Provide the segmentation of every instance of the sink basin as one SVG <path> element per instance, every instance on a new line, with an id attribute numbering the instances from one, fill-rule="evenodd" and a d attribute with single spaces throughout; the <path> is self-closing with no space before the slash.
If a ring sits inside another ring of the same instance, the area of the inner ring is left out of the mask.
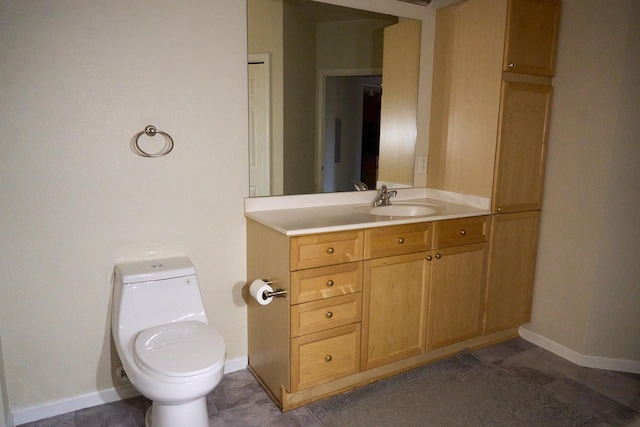
<path id="1" fill-rule="evenodd" d="M 387 206 L 371 207 L 368 212 L 370 214 L 384 216 L 402 216 L 409 217 L 430 215 L 436 212 L 436 207 L 432 205 L 422 204 L 404 204 L 398 203 Z"/>

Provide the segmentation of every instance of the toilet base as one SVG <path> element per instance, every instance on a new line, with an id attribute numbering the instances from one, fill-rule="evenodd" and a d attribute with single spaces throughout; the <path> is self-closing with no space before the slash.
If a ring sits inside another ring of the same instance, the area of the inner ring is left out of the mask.
<path id="1" fill-rule="evenodd" d="M 201 398 L 184 404 L 162 404 L 153 402 L 151 407 L 147 411 L 145 415 L 145 427 L 174 427 L 178 426 L 201 427 L 209 427 L 209 421 L 206 400 L 205 396 Z"/>

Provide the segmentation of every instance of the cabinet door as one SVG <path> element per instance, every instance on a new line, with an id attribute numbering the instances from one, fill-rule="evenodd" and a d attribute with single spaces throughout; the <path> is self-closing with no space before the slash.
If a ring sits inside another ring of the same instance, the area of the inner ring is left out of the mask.
<path id="1" fill-rule="evenodd" d="M 505 213 L 532 210 L 537 210 L 541 208 L 548 130 L 552 93 L 552 86 L 547 86 L 503 81 L 500 124 L 494 181 L 494 191 L 492 200 L 494 213 Z"/>
<path id="2" fill-rule="evenodd" d="M 530 321 L 532 293 L 534 280 L 540 215 L 540 211 L 533 211 L 503 215 L 493 215 L 492 222 L 486 300 L 484 332 L 486 334 L 518 326 Z"/>
<path id="3" fill-rule="evenodd" d="M 482 320 L 484 296 L 487 248 L 487 243 L 455 247 L 436 251 L 432 261 L 431 282 L 429 297 L 428 349 L 431 350 L 470 338 L 481 335 L 482 331 Z"/>
<path id="4" fill-rule="evenodd" d="M 503 70 L 512 72 L 550 77 L 554 75 L 558 33 L 560 17 L 560 0 L 510 0 L 508 4 L 507 29 Z"/>
<path id="5" fill-rule="evenodd" d="M 426 259 L 427 253 L 419 253 L 371 260 L 365 262 L 365 275 L 363 297 L 362 369 L 369 369 L 419 354 L 425 350 L 426 310 L 427 283 L 429 275 L 429 263 Z"/>

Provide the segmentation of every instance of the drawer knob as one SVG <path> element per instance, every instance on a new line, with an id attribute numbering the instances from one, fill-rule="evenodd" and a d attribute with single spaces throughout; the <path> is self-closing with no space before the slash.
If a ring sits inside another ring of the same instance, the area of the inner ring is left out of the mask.
<path id="1" fill-rule="evenodd" d="M 441 258 L 441 254 L 439 253 L 438 252 L 435 256 L 436 259 L 440 259 Z"/>
<path id="2" fill-rule="evenodd" d="M 403 244 L 404 242 L 404 238 L 401 237 L 397 239 L 398 244 Z"/>
<path id="3" fill-rule="evenodd" d="M 325 362 L 331 362 L 332 360 L 332 356 L 330 355 L 326 355 L 325 358 Z"/>
<path id="4" fill-rule="evenodd" d="M 464 230 L 460 230 L 460 235 L 464 236 L 466 235 L 466 231 L 463 229 Z"/>
<path id="5" fill-rule="evenodd" d="M 334 285 L 334 281 L 330 279 L 329 279 L 326 284 L 328 288 L 329 287 L 332 287 Z"/>
<path id="6" fill-rule="evenodd" d="M 329 319 L 333 317 L 333 313 L 331 311 L 327 311 L 325 315 L 327 319 L 328 318 Z"/>
<path id="7" fill-rule="evenodd" d="M 426 256 L 426 260 L 429 261 L 433 260 L 432 259 L 432 257 L 433 256 L 430 255 Z"/>
<path id="8" fill-rule="evenodd" d="M 327 250 L 327 254 L 332 254 L 334 253 L 334 249 L 333 247 L 329 247 Z"/>
<path id="9" fill-rule="evenodd" d="M 508 68 L 512 69 L 515 68 L 516 64 L 514 63 L 510 63 L 509 65 L 508 63 Z"/>
<path id="10" fill-rule="evenodd" d="M 503 208 L 502 207 L 499 207 L 495 210 L 499 213 L 502 213 L 503 212 Z"/>

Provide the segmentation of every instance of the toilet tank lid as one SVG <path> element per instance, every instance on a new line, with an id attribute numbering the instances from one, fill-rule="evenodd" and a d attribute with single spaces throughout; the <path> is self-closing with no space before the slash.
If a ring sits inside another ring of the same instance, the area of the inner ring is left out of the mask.
<path id="1" fill-rule="evenodd" d="M 195 275 L 195 268 L 190 259 L 186 257 L 171 258 L 148 260 L 117 264 L 115 268 L 116 279 L 121 281 L 123 284 L 144 282 L 174 278 L 192 275 Z"/>

